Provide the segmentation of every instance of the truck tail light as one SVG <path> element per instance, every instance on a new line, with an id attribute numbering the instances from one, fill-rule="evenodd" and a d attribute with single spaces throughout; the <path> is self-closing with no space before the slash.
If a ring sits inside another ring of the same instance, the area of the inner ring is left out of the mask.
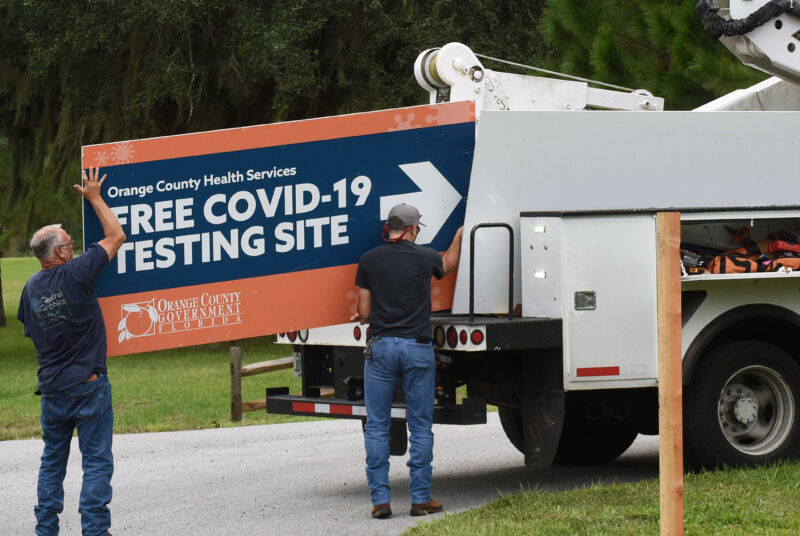
<path id="1" fill-rule="evenodd" d="M 434 331 L 434 340 L 435 344 L 439 347 L 443 347 L 446 341 L 445 331 L 443 326 L 437 325 Z"/>
<path id="2" fill-rule="evenodd" d="M 303 329 L 305 330 L 300 330 L 298 333 L 298 337 L 301 342 L 305 343 L 308 339 L 309 331 L 308 329 Z"/>
<path id="3" fill-rule="evenodd" d="M 290 331 L 286 334 L 290 341 L 294 343 L 297 338 L 297 331 Z"/>
<path id="4" fill-rule="evenodd" d="M 473 330 L 471 333 L 470 338 L 472 343 L 476 345 L 480 345 L 483 342 L 484 338 L 484 334 L 479 330 Z"/>
<path id="5" fill-rule="evenodd" d="M 353 335 L 356 340 L 360 340 L 361 339 L 362 333 L 360 326 L 355 326 L 353 330 Z"/>
<path id="6" fill-rule="evenodd" d="M 447 341 L 448 345 L 452 348 L 456 347 L 458 343 L 458 334 L 456 328 L 450 325 L 447 330 Z"/>
<path id="7" fill-rule="evenodd" d="M 461 343 L 462 344 L 466 344 L 468 339 L 466 330 L 464 330 L 462 329 L 459 334 L 459 339 Z"/>

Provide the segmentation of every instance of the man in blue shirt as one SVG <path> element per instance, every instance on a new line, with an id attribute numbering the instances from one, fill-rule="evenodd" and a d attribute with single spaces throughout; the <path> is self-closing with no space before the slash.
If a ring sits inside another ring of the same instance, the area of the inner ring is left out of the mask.
<path id="1" fill-rule="evenodd" d="M 24 324 L 25 335 L 33 340 L 38 360 L 38 391 L 41 395 L 41 421 L 44 445 L 37 487 L 38 503 L 34 508 L 37 520 L 36 534 L 42 536 L 57 535 L 59 530 L 58 516 L 63 509 L 63 485 L 73 431 L 77 427 L 84 474 L 79 506 L 83 534 L 87 536 L 107 536 L 111 520 L 108 505 L 112 496 L 110 481 L 113 471 L 112 443 L 113 421 L 110 384 L 107 377 L 105 325 L 95 291 L 95 279 L 115 255 L 126 238 L 119 222 L 101 196 L 101 187 L 107 176 L 98 179 L 99 168 L 89 169 L 89 176 L 83 171 L 83 186 L 74 185 L 92 207 L 101 223 L 105 238 L 91 246 L 77 258 L 73 258 L 74 241 L 58 224 L 46 226 L 35 232 L 30 244 L 43 269 L 31 277 L 23 289 L 17 316 Z"/>
<path id="2" fill-rule="evenodd" d="M 366 471 L 372 505 L 371 516 L 379 519 L 391 517 L 389 473 L 391 406 L 398 381 L 402 382 L 405 395 L 410 444 L 408 465 L 410 474 L 411 516 L 418 516 L 442 511 L 442 504 L 431 497 L 432 452 L 433 442 L 432 425 L 435 389 L 435 357 L 431 339 L 431 277 L 440 279 L 458 267 L 462 230 L 458 229 L 452 243 L 443 257 L 433 249 L 415 244 L 421 223 L 419 211 L 411 205 L 401 204 L 391 208 L 384 228 L 385 243 L 363 254 L 358 265 L 355 284 L 359 287 L 357 312 L 351 319 L 370 323 L 370 335 L 364 368 L 364 386 L 367 417 L 365 428 Z"/>

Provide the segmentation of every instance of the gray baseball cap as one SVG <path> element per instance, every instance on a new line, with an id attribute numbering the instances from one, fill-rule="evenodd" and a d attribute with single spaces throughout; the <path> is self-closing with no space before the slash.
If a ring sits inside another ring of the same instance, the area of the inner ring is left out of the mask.
<path id="1" fill-rule="evenodd" d="M 419 225 L 424 226 L 420 221 L 421 215 L 416 207 L 403 203 L 395 206 L 390 210 L 387 220 L 388 223 L 405 227 L 409 227 Z"/>

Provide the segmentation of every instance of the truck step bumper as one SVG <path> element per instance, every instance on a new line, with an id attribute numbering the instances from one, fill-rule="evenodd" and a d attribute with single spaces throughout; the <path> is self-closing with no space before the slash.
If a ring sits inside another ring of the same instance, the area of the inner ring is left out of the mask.
<path id="1" fill-rule="evenodd" d="M 315 397 L 307 397 L 300 395 L 291 395 L 286 387 L 266 388 L 266 413 L 353 419 L 366 419 L 367 413 L 363 400 L 353 401 L 342 399 Z M 463 400 L 462 404 L 438 405 L 434 406 L 433 422 L 441 424 L 460 424 L 464 425 L 483 424 L 487 422 L 486 411 L 486 399 L 479 397 L 470 397 Z M 391 411 L 392 419 L 399 420 L 406 420 L 406 408 L 404 403 L 394 403 Z"/>

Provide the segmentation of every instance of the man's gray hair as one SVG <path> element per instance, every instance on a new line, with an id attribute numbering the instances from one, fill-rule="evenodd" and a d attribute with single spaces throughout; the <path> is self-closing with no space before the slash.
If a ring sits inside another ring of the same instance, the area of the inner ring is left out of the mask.
<path id="1" fill-rule="evenodd" d="M 35 232 L 30 243 L 32 249 L 35 256 L 41 261 L 45 261 L 54 256 L 54 250 L 61 238 L 58 230 L 63 226 L 59 223 L 50 225 L 44 227 Z"/>

